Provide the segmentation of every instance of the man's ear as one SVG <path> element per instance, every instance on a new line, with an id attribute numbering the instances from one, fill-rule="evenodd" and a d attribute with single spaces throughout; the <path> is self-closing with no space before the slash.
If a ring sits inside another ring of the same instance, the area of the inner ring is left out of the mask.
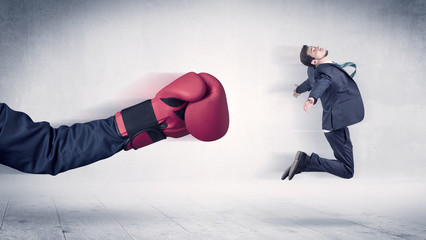
<path id="1" fill-rule="evenodd" d="M 319 61 L 315 59 L 311 61 L 311 64 L 315 66 L 316 66 L 318 62 Z"/>

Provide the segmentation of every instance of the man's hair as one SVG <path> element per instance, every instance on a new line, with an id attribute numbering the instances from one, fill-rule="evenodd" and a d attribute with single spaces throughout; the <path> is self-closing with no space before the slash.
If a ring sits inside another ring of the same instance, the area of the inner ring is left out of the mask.
<path id="1" fill-rule="evenodd" d="M 314 60 L 315 59 L 311 56 L 307 54 L 308 48 L 308 46 L 307 45 L 303 45 L 303 46 L 300 53 L 300 59 L 301 63 L 305 65 L 306 66 L 310 67 L 314 67 L 315 66 L 311 64 L 312 60 Z"/>

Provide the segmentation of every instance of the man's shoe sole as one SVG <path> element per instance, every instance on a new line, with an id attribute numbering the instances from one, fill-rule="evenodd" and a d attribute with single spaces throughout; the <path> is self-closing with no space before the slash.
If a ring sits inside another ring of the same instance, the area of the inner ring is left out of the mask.
<path id="1" fill-rule="evenodd" d="M 293 180 L 292 179 L 296 173 L 297 166 L 298 166 L 300 162 L 300 158 L 302 154 L 301 150 L 300 152 L 299 150 L 296 154 L 295 159 L 293 163 L 290 168 L 289 175 L 289 180 Z"/>
<path id="2" fill-rule="evenodd" d="M 289 175 L 290 169 L 292 167 L 288 167 L 284 172 L 281 178 L 281 180 L 285 180 Z"/>

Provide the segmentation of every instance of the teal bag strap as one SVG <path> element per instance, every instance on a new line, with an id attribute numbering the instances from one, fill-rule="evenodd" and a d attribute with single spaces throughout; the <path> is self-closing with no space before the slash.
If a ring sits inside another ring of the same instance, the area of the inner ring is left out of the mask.
<path id="1" fill-rule="evenodd" d="M 355 76 L 357 67 L 356 68 L 356 64 L 352 62 L 346 62 L 342 64 L 334 63 L 337 65 L 341 67 L 342 68 L 349 67 L 353 67 L 355 69 L 353 73 L 350 76 L 353 78 Z"/>

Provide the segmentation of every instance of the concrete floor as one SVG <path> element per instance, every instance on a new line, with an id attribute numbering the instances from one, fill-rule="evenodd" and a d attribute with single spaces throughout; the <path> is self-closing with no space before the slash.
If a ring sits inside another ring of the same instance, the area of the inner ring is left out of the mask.
<path id="1" fill-rule="evenodd" d="M 426 239 L 426 211 L 424 181 L 418 180 L 402 180 L 394 181 L 354 179 L 348 181 L 335 178 L 322 178 L 315 175 L 297 176 L 290 182 L 271 179 L 244 181 L 199 182 L 145 181 L 93 181 L 85 179 L 78 180 L 54 177 L 36 177 L 29 175 L 12 175 L 2 174 L 0 193 L 0 239 L 115 239 L 274 239 Z"/>

